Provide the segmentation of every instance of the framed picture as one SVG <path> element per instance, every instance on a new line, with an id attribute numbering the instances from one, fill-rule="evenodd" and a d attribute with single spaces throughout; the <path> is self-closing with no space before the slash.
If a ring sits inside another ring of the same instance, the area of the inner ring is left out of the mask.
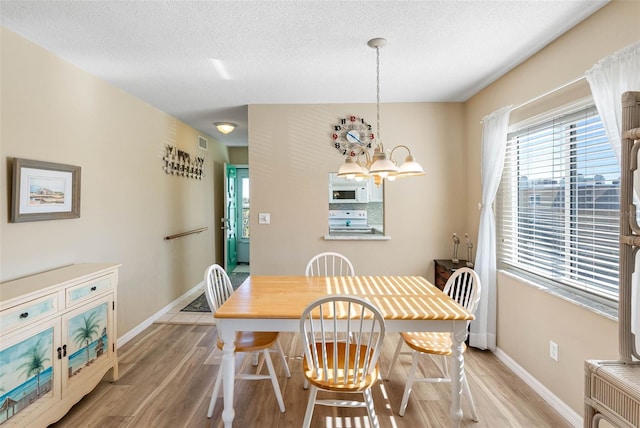
<path id="1" fill-rule="evenodd" d="M 26 159 L 14 158 L 13 163 L 11 222 L 20 222 L 50 220 L 76 218 L 80 217 L 80 189 L 81 167 Z"/>

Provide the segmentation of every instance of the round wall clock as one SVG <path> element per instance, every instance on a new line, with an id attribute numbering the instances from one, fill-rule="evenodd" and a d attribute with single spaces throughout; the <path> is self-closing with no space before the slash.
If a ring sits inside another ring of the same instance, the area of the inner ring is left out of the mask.
<path id="1" fill-rule="evenodd" d="M 348 155 L 354 157 L 362 153 L 371 148 L 375 136 L 372 131 L 372 127 L 362 118 L 352 115 L 341 119 L 338 124 L 333 125 L 333 132 L 331 136 L 333 146 L 343 155 Z"/>

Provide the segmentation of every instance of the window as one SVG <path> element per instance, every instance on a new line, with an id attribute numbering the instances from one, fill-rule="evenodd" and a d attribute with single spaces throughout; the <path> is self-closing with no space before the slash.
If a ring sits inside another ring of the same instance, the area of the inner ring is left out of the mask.
<path id="1" fill-rule="evenodd" d="M 373 177 L 361 181 L 336 176 L 338 174 L 333 172 L 328 174 L 328 202 L 329 210 L 328 221 L 329 235 L 345 237 L 350 236 L 355 239 L 370 238 L 375 239 L 384 236 L 384 194 L 383 189 L 384 183 L 375 184 Z"/>
<path id="2" fill-rule="evenodd" d="M 617 300 L 618 281 L 620 165 L 606 137 L 600 118 L 595 108 L 591 106 L 527 126 L 509 134 L 508 138 L 503 175 L 496 201 L 498 258 L 503 263 L 556 282 L 610 300 Z"/>

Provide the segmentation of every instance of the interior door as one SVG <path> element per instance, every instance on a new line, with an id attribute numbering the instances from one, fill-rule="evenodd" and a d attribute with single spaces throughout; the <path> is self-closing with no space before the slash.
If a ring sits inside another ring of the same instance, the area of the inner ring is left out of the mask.
<path id="1" fill-rule="evenodd" d="M 235 268 L 237 264 L 237 247 L 236 224 L 237 205 L 236 200 L 236 191 L 235 187 L 237 171 L 235 166 L 225 163 L 225 216 L 221 219 L 225 233 L 225 239 L 224 252 L 225 262 L 224 269 L 230 274 Z"/>

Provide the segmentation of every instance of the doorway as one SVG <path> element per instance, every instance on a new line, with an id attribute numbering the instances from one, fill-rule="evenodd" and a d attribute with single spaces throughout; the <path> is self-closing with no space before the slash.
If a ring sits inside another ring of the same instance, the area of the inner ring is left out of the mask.
<path id="1" fill-rule="evenodd" d="M 239 272 L 249 273 L 250 235 L 249 222 L 250 208 L 249 171 L 247 165 L 234 165 L 226 164 L 225 173 L 225 216 L 222 220 L 225 231 L 224 255 L 225 261 L 225 270 L 230 273 Z"/>
<path id="2" fill-rule="evenodd" d="M 236 236 L 238 237 L 237 242 L 237 263 L 239 266 L 244 265 L 248 266 L 250 262 L 250 238 L 249 217 L 250 209 L 249 176 L 249 171 L 247 167 L 236 167 L 236 190 L 237 202 L 236 206 L 241 207 L 237 212 L 238 217 L 236 223 L 237 230 Z"/>

